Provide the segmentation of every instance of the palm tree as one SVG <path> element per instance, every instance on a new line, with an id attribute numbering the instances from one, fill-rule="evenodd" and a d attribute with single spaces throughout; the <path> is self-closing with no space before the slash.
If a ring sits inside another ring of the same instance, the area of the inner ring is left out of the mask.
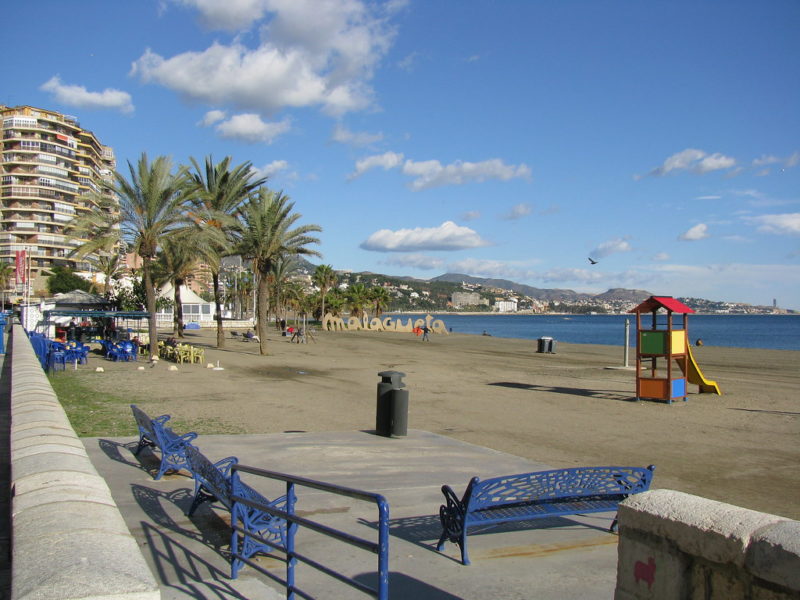
<path id="1" fill-rule="evenodd" d="M 325 318 L 325 298 L 327 291 L 334 287 L 336 284 L 337 279 L 336 274 L 331 265 L 323 265 L 316 266 L 312 279 L 313 283 L 319 288 L 321 300 L 321 318 Z"/>
<path id="2" fill-rule="evenodd" d="M 14 277 L 14 268 L 11 263 L 0 262 L 0 290 L 2 290 L 2 310 L 5 310 L 5 305 L 6 291 L 12 278 Z"/>
<path id="3" fill-rule="evenodd" d="M 258 274 L 256 315 L 261 355 L 267 354 L 266 335 L 269 292 L 268 287 L 268 276 L 275 262 L 282 256 L 312 255 L 319 256 L 319 252 L 306 246 L 319 243 L 319 239 L 308 234 L 322 230 L 317 224 L 294 226 L 302 215 L 293 212 L 294 204 L 283 192 L 274 192 L 262 187 L 243 206 L 239 212 L 241 237 L 239 247 L 239 253 L 253 260 L 253 268 Z"/>
<path id="4" fill-rule="evenodd" d="M 267 280 L 269 291 L 269 311 L 275 315 L 276 327 L 280 328 L 279 322 L 282 314 L 285 320 L 287 309 L 287 304 L 284 298 L 286 289 L 289 284 L 289 278 L 298 269 L 298 264 L 294 256 L 290 256 L 284 255 L 277 258 L 273 264 Z"/>
<path id="5" fill-rule="evenodd" d="M 379 317 L 388 306 L 391 298 L 387 289 L 381 286 L 376 286 L 368 289 L 368 297 L 375 311 L 375 316 Z"/>
<path id="6" fill-rule="evenodd" d="M 157 256 L 160 245 L 173 235 L 190 225 L 184 210 L 186 179 L 185 169 L 180 168 L 174 173 L 171 158 L 160 156 L 150 162 L 144 152 L 135 166 L 128 161 L 130 179 L 126 178 L 116 171 L 114 175 L 114 191 L 119 202 L 119 212 L 118 221 L 122 238 L 129 241 L 131 249 L 142 258 L 142 269 L 147 311 L 150 315 L 149 326 L 150 359 L 157 354 L 156 295 L 152 275 L 152 263 Z"/>
<path id="7" fill-rule="evenodd" d="M 326 297 L 328 305 L 328 310 L 332 316 L 337 317 L 341 316 L 342 311 L 346 303 L 346 299 L 343 294 L 336 289 L 334 289 L 327 294 Z"/>
<path id="8" fill-rule="evenodd" d="M 123 264 L 119 255 L 116 251 L 111 253 L 101 253 L 98 258 L 96 264 L 100 274 L 104 275 L 103 290 L 103 296 L 107 301 L 111 296 L 112 282 L 119 275 L 123 268 Z"/>
<path id="9" fill-rule="evenodd" d="M 194 216 L 197 221 L 225 233 L 218 245 L 212 246 L 216 258 L 210 264 L 215 304 L 215 320 L 217 324 L 217 347 L 222 348 L 225 344 L 224 330 L 222 324 L 222 300 L 219 282 L 221 258 L 229 254 L 233 243 L 234 221 L 233 216 L 247 198 L 260 186 L 266 182 L 266 177 L 254 179 L 254 173 L 250 162 L 245 162 L 231 169 L 231 157 L 225 157 L 222 161 L 215 165 L 211 156 L 206 156 L 204 169 L 191 157 L 191 162 L 194 169 L 190 176 L 191 201 L 195 208 Z"/>
<path id="10" fill-rule="evenodd" d="M 181 239 L 175 238 L 165 241 L 162 245 L 162 250 L 153 265 L 153 282 L 159 287 L 167 283 L 171 284 L 173 288 L 173 335 L 184 338 L 184 330 L 183 311 L 180 293 L 181 286 L 185 284 L 186 280 L 194 271 L 198 262 L 196 246 L 187 244 L 188 240 L 181 235 Z"/>
<path id="11" fill-rule="evenodd" d="M 348 288 L 346 296 L 347 296 L 347 302 L 350 307 L 350 315 L 356 317 L 360 317 L 365 310 L 369 303 L 367 288 L 361 283 L 355 283 Z"/>

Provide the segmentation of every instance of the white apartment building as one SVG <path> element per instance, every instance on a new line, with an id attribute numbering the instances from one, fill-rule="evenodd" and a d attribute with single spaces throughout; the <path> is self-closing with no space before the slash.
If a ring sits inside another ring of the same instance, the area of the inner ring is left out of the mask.
<path id="1" fill-rule="evenodd" d="M 36 279 L 45 270 L 60 265 L 87 271 L 88 264 L 69 258 L 69 253 L 82 242 L 65 235 L 65 226 L 77 216 L 94 208 L 89 195 L 101 191 L 101 181 L 110 179 L 116 166 L 113 149 L 100 143 L 92 132 L 81 128 L 76 118 L 53 111 L 26 106 L 8 107 L 0 104 L 3 131 L 0 173 L 0 261 L 14 264 L 17 251 L 25 251 L 30 260 L 30 272 L 34 290 L 38 289 Z"/>

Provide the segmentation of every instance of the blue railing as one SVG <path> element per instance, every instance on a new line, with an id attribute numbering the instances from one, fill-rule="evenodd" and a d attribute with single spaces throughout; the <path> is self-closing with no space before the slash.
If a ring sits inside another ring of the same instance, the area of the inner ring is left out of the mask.
<path id="1" fill-rule="evenodd" d="M 296 586 L 295 571 L 298 561 L 320 572 L 379 600 L 389 600 L 389 568 L 388 564 L 389 538 L 389 504 L 382 495 L 239 464 L 234 464 L 232 468 L 231 480 L 234 505 L 238 503 L 285 520 L 288 524 L 285 540 L 285 547 L 270 542 L 241 527 L 239 522 L 232 520 L 234 535 L 239 534 L 253 538 L 285 556 L 286 572 L 285 580 L 240 554 L 238 545 L 231 544 L 231 559 L 248 565 L 286 588 L 286 600 L 293 600 L 297 597 L 313 600 L 313 597 Z M 376 504 L 378 511 L 378 542 L 361 538 L 295 514 L 296 495 L 295 491 L 296 485 Z M 377 555 L 378 587 L 374 588 L 336 571 L 297 551 L 295 545 L 295 537 L 300 526 L 338 541 Z M 286 482 L 286 511 L 280 510 L 272 506 L 252 501 L 237 494 L 237 488 L 241 489 L 239 482 L 239 471 L 266 478 Z M 237 513 L 232 509 L 232 515 Z"/>

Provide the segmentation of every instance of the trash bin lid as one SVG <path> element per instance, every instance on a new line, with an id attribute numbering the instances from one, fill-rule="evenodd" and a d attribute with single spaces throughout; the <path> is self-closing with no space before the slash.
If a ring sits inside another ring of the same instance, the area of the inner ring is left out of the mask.
<path id="1" fill-rule="evenodd" d="M 398 387 L 404 387 L 405 384 L 400 380 L 407 375 L 406 374 L 398 371 L 388 370 L 377 373 L 382 378 L 382 382 L 391 383 Z"/>

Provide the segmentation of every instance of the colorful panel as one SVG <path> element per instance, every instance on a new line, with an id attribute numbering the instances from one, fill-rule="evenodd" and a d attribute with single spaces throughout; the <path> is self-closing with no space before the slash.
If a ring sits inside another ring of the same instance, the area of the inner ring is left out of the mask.
<path id="1" fill-rule="evenodd" d="M 666 332 L 662 331 L 640 331 L 640 348 L 639 350 L 641 354 L 660 354 L 662 355 L 667 353 Z"/>
<path id="2" fill-rule="evenodd" d="M 669 399 L 668 393 L 669 389 L 668 387 L 669 381 L 665 379 L 643 379 L 640 380 L 640 397 L 659 399 Z"/>
<path id="3" fill-rule="evenodd" d="M 686 331 L 682 330 L 673 330 L 671 337 L 671 352 L 674 354 L 682 354 L 686 353 L 687 341 L 686 335 Z"/>
<path id="4" fill-rule="evenodd" d="M 671 381 L 671 398 L 682 398 L 686 396 L 686 379 L 681 378 L 679 379 L 675 379 Z"/>

